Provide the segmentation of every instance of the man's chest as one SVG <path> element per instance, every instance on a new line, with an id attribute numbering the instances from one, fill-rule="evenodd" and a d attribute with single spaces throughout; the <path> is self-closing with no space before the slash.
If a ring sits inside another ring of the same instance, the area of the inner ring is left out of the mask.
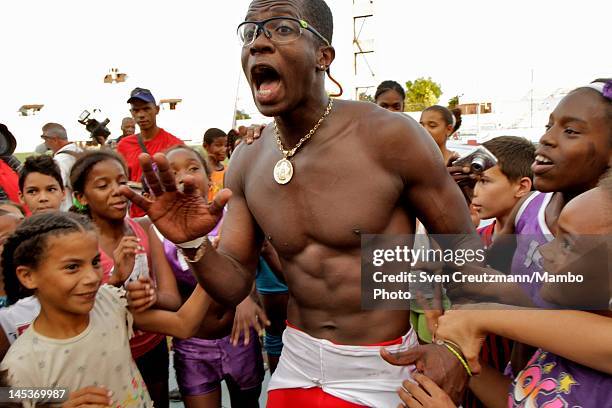
<path id="1" fill-rule="evenodd" d="M 266 236 L 289 243 L 303 242 L 309 239 L 334 246 L 353 246 L 359 244 L 360 235 L 366 233 L 379 233 L 385 229 L 397 205 L 404 186 L 399 177 L 393 177 L 381 167 L 373 165 L 368 153 L 354 147 L 346 152 L 342 149 L 329 150 L 317 149 L 306 150 L 303 154 L 298 153 L 290 159 L 293 169 L 293 175 L 287 184 L 281 185 L 275 180 L 274 173 L 275 166 L 282 157 L 281 152 L 269 151 L 261 155 L 252 166 L 245 183 L 245 196 L 249 209 Z"/>

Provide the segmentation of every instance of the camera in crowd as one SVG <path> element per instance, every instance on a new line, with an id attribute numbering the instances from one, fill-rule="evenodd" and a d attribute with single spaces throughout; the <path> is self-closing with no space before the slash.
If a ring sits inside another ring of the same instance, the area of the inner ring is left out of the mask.
<path id="1" fill-rule="evenodd" d="M 458 159 L 452 163 L 453 166 L 464 167 L 470 167 L 470 172 L 473 173 L 480 174 L 489 169 L 497 165 L 497 158 L 487 149 L 483 146 L 479 146 L 479 147 L 467 155 Z"/>
<path id="2" fill-rule="evenodd" d="M 86 130 L 90 133 L 90 137 L 100 145 L 104 145 L 106 142 L 106 140 L 111 133 L 107 127 L 110 121 L 108 118 L 101 122 L 91 116 L 90 111 L 84 110 L 79 117 L 78 122 L 86 126 Z"/>

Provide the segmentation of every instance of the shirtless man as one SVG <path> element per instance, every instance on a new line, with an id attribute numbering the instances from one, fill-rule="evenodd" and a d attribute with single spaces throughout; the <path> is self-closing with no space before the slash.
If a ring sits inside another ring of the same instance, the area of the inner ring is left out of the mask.
<path id="1" fill-rule="evenodd" d="M 221 191 L 210 206 L 206 204 L 187 177 L 182 191 L 178 191 L 164 155 L 155 154 L 160 179 L 154 173 L 150 157 L 141 155 L 141 163 L 156 200 L 151 202 L 124 188 L 123 193 L 142 208 L 165 236 L 183 246 L 199 281 L 217 302 L 235 306 L 250 293 L 264 236 L 279 254 L 289 290 L 288 327 L 283 339 L 285 344 L 279 365 L 271 381 L 268 407 L 282 406 L 297 401 L 329 401 L 326 406 L 396 406 L 400 401 L 396 393 L 402 379 L 409 378 L 412 367 L 391 366 L 380 358 L 380 344 L 397 343 L 396 350 L 405 350 L 417 344 L 409 323 L 409 311 L 361 310 L 360 234 L 414 234 L 416 216 L 432 234 L 465 234 L 468 240 L 476 237 L 463 196 L 448 174 L 434 141 L 414 120 L 367 103 L 333 100 L 333 107 L 324 87 L 325 74 L 336 56 L 331 43 L 333 24 L 331 12 L 323 0 L 254 0 L 238 32 L 243 42 L 242 65 L 259 111 L 277 122 L 278 134 L 273 125 L 265 128 L 259 140 L 234 152 L 226 178 L 227 189 Z M 455 397 L 467 377 L 457 360 L 445 347 L 433 345 L 420 350 L 420 367 Z M 212 229 L 231 195 L 218 249 L 199 238 Z M 277 136 L 285 149 L 292 148 L 319 123 L 318 129 L 290 156 L 280 152 Z M 282 174 L 273 170 L 285 155 L 294 171 Z"/>

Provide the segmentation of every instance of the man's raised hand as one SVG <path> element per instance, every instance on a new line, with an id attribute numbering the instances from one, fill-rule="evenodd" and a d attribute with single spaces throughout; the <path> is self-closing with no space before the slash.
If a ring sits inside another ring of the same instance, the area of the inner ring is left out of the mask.
<path id="1" fill-rule="evenodd" d="M 215 197 L 212 203 L 208 204 L 196 186 L 195 181 L 191 176 L 186 176 L 180 186 L 176 186 L 175 177 L 164 154 L 158 153 L 151 158 L 148 154 L 143 153 L 139 157 L 146 181 L 155 200 L 148 199 L 136 193 L 126 186 L 121 186 L 121 193 L 144 210 L 160 232 L 167 238 L 175 243 L 181 243 L 193 240 L 204 236 L 212 230 L 217 224 L 222 215 L 223 208 L 231 196 L 231 191 L 227 189 L 221 190 Z M 153 162 L 157 168 L 157 172 L 154 168 Z"/>

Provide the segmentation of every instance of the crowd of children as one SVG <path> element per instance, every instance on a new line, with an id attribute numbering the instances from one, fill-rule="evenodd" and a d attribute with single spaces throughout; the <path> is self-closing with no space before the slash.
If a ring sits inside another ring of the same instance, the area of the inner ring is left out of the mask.
<path id="1" fill-rule="evenodd" d="M 19 175 L 19 202 L 0 201 L 0 252 L 1 256 L 0 313 L 1 382 L 12 387 L 69 388 L 69 397 L 64 406 L 168 407 L 169 344 L 165 336 L 171 336 L 177 381 L 185 407 L 218 407 L 221 403 L 221 381 L 226 381 L 233 407 L 257 407 L 264 375 L 263 345 L 272 371 L 281 353 L 288 298 L 280 260 L 269 242 L 264 243 L 252 292 L 234 309 L 214 301 L 198 283 L 181 248 L 163 236 L 148 217 L 129 218 L 129 202 L 119 188 L 128 184 L 129 172 L 122 157 L 108 149 L 80 153 L 70 172 L 73 206 L 69 213 L 59 211 L 66 194 L 60 170 L 49 155 L 27 157 Z M 612 231 L 612 176 L 607 172 L 612 162 L 612 109 L 611 80 L 605 80 L 571 91 L 554 110 L 537 148 L 524 138 L 506 136 L 484 141 L 484 145 L 497 159 L 497 164 L 480 174 L 454 175 L 470 185 L 465 191 L 477 226 L 482 219 L 491 221 L 477 230 L 486 248 L 492 250 L 511 234 L 519 236 L 512 263 L 506 270 L 511 274 L 533 274 L 542 267 L 555 275 L 567 272 L 568 260 L 586 255 L 581 236 L 599 236 L 605 245 L 601 257 L 609 256 L 609 235 Z M 530 283 L 514 289 L 500 285 L 487 297 L 499 304 L 512 297 L 510 290 L 522 289 L 528 306 L 539 306 L 550 310 L 482 305 L 477 308 L 449 310 L 442 315 L 426 312 L 432 332 L 419 338 L 451 342 L 472 373 L 462 407 L 612 406 L 612 328 L 610 311 L 564 311 L 562 306 L 579 304 L 585 293 L 561 292 L 551 285 Z M 203 136 L 204 157 L 195 149 L 179 144 L 164 151 L 179 191 L 187 183 L 210 202 L 223 187 L 227 160 L 237 141 L 219 129 L 209 129 Z M 399 396 L 407 407 L 452 407 L 456 404 L 429 378 L 416 374 L 413 382 L 398 380 Z M 451 171 L 456 154 L 446 148 L 446 140 L 461 126 L 460 116 L 439 105 L 424 110 L 420 121 L 434 139 Z M 402 111 L 405 95 L 400 85 L 387 80 L 377 91 L 376 102 L 387 109 Z M 609 265 L 595 261 L 577 264 L 587 276 L 596 267 L 609 274 Z M 603 285 L 590 294 L 606 303 L 610 297 L 610 288 Z M 215 244 L 222 234 L 223 221 L 207 237 Z"/>

